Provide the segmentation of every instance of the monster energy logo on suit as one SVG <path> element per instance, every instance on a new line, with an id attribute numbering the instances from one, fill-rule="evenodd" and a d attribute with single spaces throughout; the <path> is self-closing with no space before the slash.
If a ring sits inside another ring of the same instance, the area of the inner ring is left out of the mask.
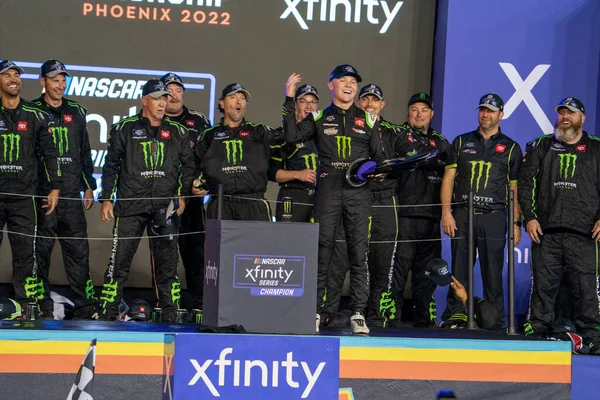
<path id="1" fill-rule="evenodd" d="M 492 163 L 483 161 L 470 161 L 471 167 L 471 181 L 470 179 L 471 187 L 476 191 L 480 191 L 480 184 L 483 176 L 485 175 L 485 179 L 483 183 L 482 189 L 487 188 L 489 177 L 490 171 L 492 167 Z"/>
<path id="2" fill-rule="evenodd" d="M 146 168 L 150 168 L 161 167 L 164 161 L 164 143 L 162 142 L 144 141 L 146 142 L 139 142 L 142 146 L 144 154 L 144 161 Z M 153 146 L 156 145 L 156 154 L 155 156 Z"/>
<path id="3" fill-rule="evenodd" d="M 20 149 L 20 136 L 17 134 L 10 133 L 8 134 L 2 134 L 3 152 L 4 162 L 7 162 L 11 164 L 19 159 Z"/>
<path id="4" fill-rule="evenodd" d="M 231 164 L 236 165 L 239 160 L 240 162 L 243 158 L 243 145 L 242 140 L 238 139 L 231 140 L 226 140 L 222 142 L 225 144 L 226 150 L 227 161 Z"/>
<path id="5" fill-rule="evenodd" d="M 317 156 L 315 153 L 311 153 L 302 156 L 305 162 L 305 165 L 306 169 L 310 169 L 315 170 L 317 169 L 317 163 L 316 165 Z"/>
<path id="6" fill-rule="evenodd" d="M 55 145 L 58 150 L 60 156 L 63 156 L 64 153 L 68 152 L 69 148 L 68 127 L 51 127 L 50 129 L 52 133 L 52 137 Z"/>
<path id="7" fill-rule="evenodd" d="M 569 170 L 571 167 L 570 176 L 573 177 L 576 169 L 577 155 L 573 154 L 563 153 L 559 155 L 560 159 L 559 170 L 559 174 L 561 178 L 566 179 L 569 177 Z"/>
<path id="8" fill-rule="evenodd" d="M 336 136 L 337 147 L 338 157 L 344 159 L 350 156 L 351 154 L 351 138 L 347 136 Z"/>

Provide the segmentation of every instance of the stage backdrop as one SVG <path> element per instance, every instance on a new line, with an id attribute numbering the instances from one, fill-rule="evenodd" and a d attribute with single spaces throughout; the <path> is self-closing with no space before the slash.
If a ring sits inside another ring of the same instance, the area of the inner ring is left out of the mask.
<path id="1" fill-rule="evenodd" d="M 512 0 L 497 2 L 474 0 L 449 1 L 441 0 L 438 4 L 434 66 L 433 94 L 437 106 L 434 124 L 449 140 L 478 127 L 476 106 L 481 95 L 492 91 L 500 95 L 506 103 L 504 119 L 501 123 L 502 130 L 521 145 L 524 152 L 526 143 L 542 134 L 552 133 L 556 115 L 554 108 L 559 101 L 568 96 L 577 97 L 585 104 L 587 111 L 584 129 L 591 133 L 598 133 L 599 82 L 600 48 L 600 2 L 596 0 Z M 523 313 L 527 309 L 530 280 L 530 239 L 524 231 L 524 239 L 515 251 L 515 262 L 517 281 L 517 313 Z M 445 306 L 446 287 L 437 291 L 439 316 Z M 445 241 L 445 258 L 451 260 L 449 241 Z M 480 283 L 475 291 L 475 295 L 482 295 Z M 482 282 L 477 268 L 476 282 Z"/>
<path id="2" fill-rule="evenodd" d="M 123 117 L 139 111 L 141 86 L 149 77 L 157 77 L 168 71 L 178 72 L 188 84 L 185 101 L 189 107 L 201 111 L 214 120 L 220 119 L 215 103 L 223 87 L 232 82 L 242 83 L 253 95 L 246 114 L 249 120 L 276 126 L 280 124 L 285 81 L 291 72 L 301 72 L 305 81 L 317 87 L 322 97 L 321 107 L 327 106 L 331 100 L 326 85 L 330 71 L 338 64 L 351 63 L 359 70 L 365 81 L 380 84 L 387 96 L 386 119 L 401 122 L 405 119 L 406 102 L 413 92 L 430 89 L 436 0 L 376 0 L 368 2 L 349 0 L 314 1 L 286 0 L 73 0 L 33 1 L 1 0 L 0 5 L 0 59 L 13 59 L 25 68 L 22 95 L 30 100 L 39 96 L 39 64 L 50 58 L 56 58 L 67 64 L 73 74 L 66 95 L 89 108 L 89 128 L 96 170 L 100 174 L 106 150 L 107 133 L 113 123 Z M 142 241 L 131 272 L 130 285 L 141 287 L 150 286 L 149 259 L 146 242 Z M 111 241 L 90 241 L 93 279 L 99 284 L 109 256 Z M 89 237 L 110 238 L 112 226 L 99 221 L 99 205 L 88 213 Z M 0 251 L 0 282 L 9 282 L 11 274 L 9 245 L 6 240 Z M 54 252 L 51 282 L 66 283 L 59 252 Z M 277 187 L 271 186 L 268 196 L 275 199 Z"/>

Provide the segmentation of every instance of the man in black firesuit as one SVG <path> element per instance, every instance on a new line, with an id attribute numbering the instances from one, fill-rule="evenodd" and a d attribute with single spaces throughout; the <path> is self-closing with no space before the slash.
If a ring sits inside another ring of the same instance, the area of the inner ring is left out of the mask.
<path id="1" fill-rule="evenodd" d="M 444 168 L 440 163 L 433 167 L 417 169 L 400 173 L 398 191 L 398 236 L 399 242 L 396 251 L 396 259 L 392 289 L 397 316 L 389 325 L 400 324 L 400 313 L 403 303 L 403 295 L 409 271 L 412 271 L 411 289 L 414 308 L 413 325 L 419 327 L 436 326 L 436 306 L 433 294 L 436 288 L 435 282 L 425 276 L 426 267 L 431 259 L 441 258 L 442 246 L 441 242 L 440 221 L 441 217 L 440 192 Z M 431 120 L 434 114 L 432 100 L 428 93 L 419 92 L 413 95 L 408 102 L 407 121 L 397 130 L 402 140 L 402 157 L 436 151 L 442 161 L 451 145 L 445 138 L 430 127 Z"/>
<path id="2" fill-rule="evenodd" d="M 293 97 L 287 96 L 283 107 L 283 127 L 287 143 L 300 143 L 314 138 L 319 154 L 319 172 L 315 213 L 315 219 L 320 225 L 318 274 L 317 281 L 317 328 L 321 320 L 326 320 L 327 315 L 321 316 L 322 308 L 327 299 L 328 287 L 328 279 L 333 275 L 343 276 L 345 271 L 329 269 L 335 244 L 336 231 L 341 216 L 345 227 L 348 255 L 351 266 L 351 325 L 353 334 L 368 334 L 369 330 L 365 320 L 369 291 L 369 275 L 367 261 L 369 222 L 371 211 L 371 192 L 368 185 L 357 188 L 351 186 L 346 182 L 345 173 L 352 162 L 360 158 L 371 158 L 375 164 L 385 160 L 379 137 L 379 124 L 377 117 L 357 107 L 354 102 L 358 91 L 358 84 L 362 79 L 354 67 L 346 64 L 337 66 L 330 74 L 328 86 L 332 94 L 332 104 L 324 110 L 310 114 L 297 125 L 295 118 Z M 301 80 L 300 75 L 296 74 L 297 83 Z"/>
<path id="3" fill-rule="evenodd" d="M 185 271 L 187 286 L 192 297 L 194 309 L 202 310 L 203 302 L 204 259 L 205 221 L 205 213 L 203 201 L 203 197 L 191 197 L 186 200 L 185 212 L 180 216 L 180 235 L 178 240 L 179 250 Z M 169 73 L 160 78 L 162 82 L 166 85 L 170 94 L 165 113 L 170 119 L 178 122 L 186 127 L 189 132 L 190 146 L 193 148 L 199 134 L 212 126 L 209 121 L 201 112 L 188 109 L 184 104 L 184 95 L 185 87 L 181 78 L 173 73 Z"/>
<path id="4" fill-rule="evenodd" d="M 271 221 L 271 213 L 269 203 L 263 198 L 267 187 L 272 147 L 281 145 L 284 141 L 281 132 L 263 124 L 255 124 L 244 119 L 250 94 L 243 86 L 237 83 L 233 83 L 224 87 L 219 103 L 219 110 L 223 113 L 223 117 L 219 123 L 200 134 L 195 147 L 196 165 L 200 167 L 196 172 L 198 179 L 206 182 L 210 190 L 216 194 L 218 184 L 222 184 L 224 193 L 222 218 L 228 220 Z M 217 215 L 217 199 L 214 195 L 208 203 L 208 218 L 215 219 Z M 198 187 L 193 187 L 193 194 L 201 196 L 207 193 L 205 189 Z"/>
<path id="5" fill-rule="evenodd" d="M 479 128 L 474 131 L 463 134 L 454 139 L 446 164 L 441 191 L 442 217 L 442 229 L 450 238 L 458 237 L 452 243 L 452 273 L 461 284 L 471 291 L 468 287 L 467 201 L 469 191 L 473 191 L 475 246 L 478 252 L 483 284 L 484 299 L 497 310 L 498 319 L 493 329 L 502 329 L 505 324 L 504 298 L 502 273 L 504 265 L 504 251 L 506 243 L 507 219 L 506 212 L 509 189 L 514 191 L 515 196 L 514 213 L 515 220 L 510 222 L 514 231 L 515 245 L 519 242 L 521 237 L 517 187 L 518 176 L 522 157 L 521 147 L 501 131 L 499 123 L 503 116 L 504 102 L 497 94 L 489 93 L 480 99 L 478 107 Z M 466 316 L 460 311 L 461 305 L 459 300 L 451 290 L 447 297 L 447 307 L 442 316 L 444 326 L 448 325 L 455 326 L 466 322 Z"/>
<path id="6" fill-rule="evenodd" d="M 520 203 L 526 229 L 532 241 L 531 249 L 533 282 L 528 319 L 525 325 L 525 333 L 529 335 L 544 335 L 549 333 L 554 319 L 555 304 L 561 280 L 565 276 L 573 301 L 573 322 L 590 347 L 592 354 L 600 355 L 600 322 L 598 290 L 598 243 L 600 236 L 600 140 L 582 130 L 585 119 L 585 109 L 581 101 L 573 97 L 567 97 L 559 103 L 555 110 L 558 114 L 554 133 L 542 136 L 528 143 L 519 178 Z"/>
<path id="7" fill-rule="evenodd" d="M 43 285 L 38 275 L 37 257 L 35 249 L 35 238 L 38 224 L 35 197 L 39 181 L 38 168 L 43 167 L 50 190 L 47 194 L 45 212 L 46 216 L 52 214 L 58 202 L 62 177 L 58 160 L 58 153 L 48 128 L 48 114 L 32 104 L 25 101 L 20 96 L 22 68 L 7 59 L 0 62 L 0 158 L 0 192 L 5 193 L 0 196 L 0 230 L 7 224 L 9 232 L 8 236 L 12 250 L 13 264 L 12 280 L 15 300 L 26 310 L 26 304 L 42 298 Z M 0 245 L 3 240 L 0 234 Z"/>
<path id="8" fill-rule="evenodd" d="M 313 140 L 302 143 L 294 144 L 287 144 L 282 147 L 281 158 L 275 161 L 275 180 L 281 184 L 277 198 L 276 215 L 276 221 L 288 220 L 295 222 L 310 222 L 314 215 L 314 207 L 315 189 L 318 160 L 317 150 Z M 294 97 L 296 121 L 299 122 L 312 112 L 317 110 L 319 98 L 317 90 L 314 86 L 306 84 L 299 87 L 294 91 L 289 82 L 286 86 L 287 96 Z"/>
<path id="9" fill-rule="evenodd" d="M 115 320 L 118 316 L 118 311 L 131 263 L 145 228 L 148 232 L 152 264 L 157 283 L 159 305 L 162 309 L 161 322 L 176 322 L 176 313 L 180 300 L 180 284 L 177 274 L 177 242 L 173 237 L 171 228 L 177 226 L 177 216 L 183 212 L 185 205 L 185 196 L 189 195 L 194 173 L 194 161 L 187 128 L 165 116 L 169 93 L 166 86 L 159 79 L 151 79 L 144 86 L 142 92 L 142 110 L 139 114 L 122 120 L 112 127 L 108 140 L 108 150 L 103 170 L 101 199 L 102 203 L 101 219 L 108 223 L 111 217 L 115 216 L 112 251 L 104 279 L 104 284 L 100 301 L 100 320 Z M 171 214 L 171 209 L 175 209 L 177 213 Z"/>
<path id="10" fill-rule="evenodd" d="M 48 60 L 42 65 L 39 81 L 44 89 L 43 95 L 32 103 L 48 113 L 50 129 L 54 143 L 59 153 L 59 161 L 63 177 L 61 192 L 62 199 L 59 203 L 55 212 L 49 215 L 44 215 L 45 201 L 38 201 L 39 224 L 36 245 L 38 256 L 38 271 L 44 287 L 42 298 L 39 302 L 42 319 L 53 319 L 53 302 L 50 296 L 49 275 L 51 258 L 56 236 L 61 237 L 60 241 L 66 275 L 73 293 L 74 313 L 76 319 L 88 319 L 94 317 L 97 300 L 90 273 L 89 254 L 89 245 L 87 240 L 87 224 L 85 214 L 93 205 L 93 192 L 96 188 L 96 182 L 93 176 L 94 167 L 92 159 L 86 120 L 87 110 L 79 103 L 63 97 L 66 86 L 66 77 L 70 75 L 63 63 L 57 60 Z M 44 177 L 43 167 L 40 165 L 40 194 L 47 193 L 50 188 L 49 182 Z M 83 190 L 83 206 L 80 197 Z M 69 237 L 76 239 L 65 239 Z"/>
<path id="11" fill-rule="evenodd" d="M 370 277 L 370 290 L 367 314 L 367 326 L 384 327 L 396 318 L 396 311 L 392 296 L 392 283 L 394 260 L 394 255 L 397 250 L 398 227 L 397 222 L 397 197 L 396 188 L 399 181 L 395 175 L 389 175 L 379 179 L 375 179 L 370 182 L 372 197 L 372 206 L 370 226 L 370 240 L 368 261 Z M 362 87 L 359 93 L 358 105 L 364 110 L 378 117 L 380 127 L 379 131 L 383 150 L 386 159 L 401 157 L 401 138 L 396 132 L 397 126 L 383 119 L 381 113 L 385 105 L 385 101 L 382 89 L 374 84 L 369 84 Z"/>

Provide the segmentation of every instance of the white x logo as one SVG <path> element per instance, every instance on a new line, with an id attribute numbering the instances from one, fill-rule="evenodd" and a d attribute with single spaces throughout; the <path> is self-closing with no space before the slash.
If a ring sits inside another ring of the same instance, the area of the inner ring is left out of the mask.
<path id="1" fill-rule="evenodd" d="M 301 0 L 285 0 L 288 7 L 280 17 L 280 19 L 286 19 L 291 13 L 295 17 L 302 29 L 307 30 L 309 29 L 306 23 L 296 8 L 300 4 Z"/>
<path id="2" fill-rule="evenodd" d="M 533 95 L 531 91 L 550 67 L 552 65 L 546 64 L 537 65 L 524 81 L 511 63 L 504 63 L 500 62 L 499 64 L 515 89 L 515 93 L 511 97 L 506 103 L 504 109 L 504 119 L 508 119 L 519 105 L 523 101 L 527 107 L 542 131 L 542 133 L 551 133 L 553 130 L 553 125 L 550 121 Z"/>

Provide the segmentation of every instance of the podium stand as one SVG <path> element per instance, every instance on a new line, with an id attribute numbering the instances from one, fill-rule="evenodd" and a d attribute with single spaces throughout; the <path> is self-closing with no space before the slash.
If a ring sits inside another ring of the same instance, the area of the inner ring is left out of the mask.
<path id="1" fill-rule="evenodd" d="M 237 221 L 223 220 L 208 220 L 206 232 L 205 269 L 203 308 L 203 324 L 220 327 L 236 324 L 241 325 L 250 333 L 315 334 L 317 257 L 319 229 L 318 224 L 306 223 Z"/>

